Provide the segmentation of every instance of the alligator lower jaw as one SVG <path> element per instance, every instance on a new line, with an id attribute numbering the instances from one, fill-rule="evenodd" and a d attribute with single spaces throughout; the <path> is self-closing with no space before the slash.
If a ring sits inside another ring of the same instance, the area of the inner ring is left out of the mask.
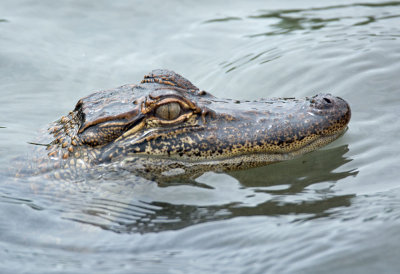
<path id="1" fill-rule="evenodd" d="M 217 161 L 217 165 L 222 165 L 227 167 L 227 170 L 231 170 L 230 165 L 234 169 L 238 169 L 256 167 L 274 163 L 293 159 L 314 151 L 319 149 L 336 140 L 346 132 L 347 128 L 337 133 L 330 135 L 326 135 L 314 140 L 305 146 L 299 149 L 289 152 L 268 154 L 270 153 L 259 153 L 246 155 L 242 155 L 228 159 L 225 159 Z M 208 163 L 211 164 L 212 160 Z"/>
<path id="2" fill-rule="evenodd" d="M 143 171 L 150 170 L 168 177 L 175 175 L 174 170 L 179 170 L 178 174 L 192 174 L 201 172 L 212 171 L 218 172 L 238 170 L 252 168 L 274 163 L 293 159 L 316 150 L 332 142 L 344 134 L 347 129 L 346 128 L 341 131 L 332 135 L 326 135 L 318 138 L 298 150 L 282 153 L 257 153 L 245 154 L 226 158 L 199 160 L 195 161 L 186 159 L 181 159 L 149 156 L 145 155 L 139 155 L 132 157 L 127 157 L 117 165 L 123 168 L 130 170 L 130 166 L 133 162 L 136 170 L 138 162 L 143 167 Z"/>

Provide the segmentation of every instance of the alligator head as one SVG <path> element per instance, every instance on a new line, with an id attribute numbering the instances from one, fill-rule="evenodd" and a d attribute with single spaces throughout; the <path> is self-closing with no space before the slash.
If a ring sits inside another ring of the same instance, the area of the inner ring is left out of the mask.
<path id="1" fill-rule="evenodd" d="M 116 89 L 94 93 L 80 100 L 73 111 L 55 123 L 49 130 L 55 139 L 48 147 L 48 156 L 55 161 L 63 161 L 65 167 L 76 165 L 89 166 L 104 163 L 122 163 L 126 165 L 134 163 L 133 159 L 141 159 L 141 163 L 148 163 L 147 170 L 155 168 L 167 169 L 170 164 L 189 166 L 216 167 L 220 170 L 229 170 L 256 166 L 290 159 L 319 148 L 333 141 L 344 133 L 351 116 L 349 105 L 342 99 L 328 94 L 319 94 L 315 96 L 301 99 L 288 98 L 266 99 L 254 101 L 241 101 L 217 98 L 205 91 L 201 91 L 186 79 L 171 71 L 163 70 L 155 70 L 146 76 L 139 85 L 126 85 Z"/>

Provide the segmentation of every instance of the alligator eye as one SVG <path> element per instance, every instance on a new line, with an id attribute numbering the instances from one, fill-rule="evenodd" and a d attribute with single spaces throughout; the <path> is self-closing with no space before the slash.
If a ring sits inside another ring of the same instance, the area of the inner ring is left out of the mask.
<path id="1" fill-rule="evenodd" d="M 158 107 L 155 111 L 155 115 L 159 118 L 166 120 L 173 120 L 177 118 L 180 115 L 181 111 L 181 107 L 179 103 L 172 102 L 170 103 L 164 104 Z"/>

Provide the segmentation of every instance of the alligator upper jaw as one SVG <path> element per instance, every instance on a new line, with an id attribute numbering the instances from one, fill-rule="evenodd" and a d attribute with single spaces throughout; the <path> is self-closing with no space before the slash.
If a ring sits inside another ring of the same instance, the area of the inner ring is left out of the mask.
<path id="1" fill-rule="evenodd" d="M 243 102 L 239 108 L 226 104 L 215 117 L 220 117 L 209 134 L 210 138 L 208 143 L 210 151 L 216 151 L 208 158 L 212 159 L 241 158 L 247 161 L 252 161 L 251 157 L 258 156 L 256 161 L 271 162 L 285 160 L 310 152 L 326 145 L 340 137 L 346 131 L 351 115 L 350 107 L 343 99 L 327 94 L 319 94 L 313 97 L 301 99 L 276 99 L 254 102 Z M 226 116 L 228 112 L 228 118 L 221 118 Z M 249 155 L 248 159 L 244 155 Z"/>

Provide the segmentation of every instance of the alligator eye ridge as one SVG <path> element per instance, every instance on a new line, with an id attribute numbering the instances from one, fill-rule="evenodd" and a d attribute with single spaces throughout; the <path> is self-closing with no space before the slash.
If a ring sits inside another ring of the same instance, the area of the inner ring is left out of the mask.
<path id="1" fill-rule="evenodd" d="M 156 108 L 155 113 L 156 117 L 157 117 L 164 120 L 173 120 L 177 118 L 181 113 L 181 108 L 180 104 L 175 102 L 171 102 L 171 103 L 164 104 Z"/>

